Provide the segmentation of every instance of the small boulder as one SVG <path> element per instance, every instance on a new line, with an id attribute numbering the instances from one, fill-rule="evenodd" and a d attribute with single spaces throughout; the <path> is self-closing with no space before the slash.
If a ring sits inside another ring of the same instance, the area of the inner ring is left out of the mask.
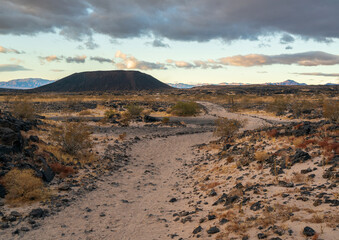
<path id="1" fill-rule="evenodd" d="M 303 231 L 303 233 L 304 235 L 309 237 L 314 236 L 316 232 L 315 231 L 315 230 L 310 227 L 306 226 Z"/>
<path id="2" fill-rule="evenodd" d="M 219 228 L 218 228 L 214 226 L 212 227 L 207 230 L 208 235 L 209 234 L 214 234 L 220 232 Z"/>

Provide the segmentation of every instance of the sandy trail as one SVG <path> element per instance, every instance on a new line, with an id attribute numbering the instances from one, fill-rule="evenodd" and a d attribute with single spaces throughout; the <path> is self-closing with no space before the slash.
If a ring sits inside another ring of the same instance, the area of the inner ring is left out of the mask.
<path id="1" fill-rule="evenodd" d="M 132 145 L 130 155 L 130 164 L 110 176 L 103 176 L 97 184 L 98 188 L 77 201 L 67 208 L 56 215 L 46 218 L 39 229 L 25 233 L 20 239 L 140 239 L 169 239 L 177 234 L 181 237 L 189 236 L 194 226 L 173 221 L 173 213 L 184 210 L 189 200 L 182 197 L 186 193 L 192 191 L 189 186 L 190 180 L 186 179 L 185 168 L 197 157 L 192 150 L 193 145 L 207 143 L 214 138 L 211 132 L 193 134 L 172 136 L 165 138 L 144 139 Z M 269 124 L 263 120 L 227 112 L 220 106 L 210 103 L 202 102 L 209 112 L 208 118 L 218 116 L 241 119 L 248 119 L 246 129 L 253 129 Z M 177 198 L 176 202 L 168 202 L 172 198 Z M 8 240 L 14 236 L 8 235 Z"/>

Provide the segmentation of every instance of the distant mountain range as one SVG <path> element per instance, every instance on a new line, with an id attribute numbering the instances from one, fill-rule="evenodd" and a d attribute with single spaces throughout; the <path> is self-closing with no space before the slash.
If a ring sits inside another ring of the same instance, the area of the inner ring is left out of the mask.
<path id="1" fill-rule="evenodd" d="M 23 79 L 19 79 L 11 80 L 7 82 L 0 82 L 0 88 L 15 89 L 30 89 L 39 87 L 50 83 L 54 82 L 53 80 L 49 80 L 38 78 L 27 78 Z"/>
<path id="2" fill-rule="evenodd" d="M 137 71 L 133 71 L 116 70 L 112 71 L 96 71 L 75 73 L 57 81 L 53 83 L 36 88 L 34 91 L 39 92 L 74 92 L 97 91 L 106 91 L 135 90 L 152 90 L 171 89 L 172 87 L 147 74 Z"/>
<path id="3" fill-rule="evenodd" d="M 13 89 L 30 89 L 37 88 L 57 81 L 38 78 L 26 78 L 24 79 L 17 79 L 6 82 L 0 82 L 0 88 Z M 207 85 L 224 86 L 226 85 L 233 86 L 252 85 L 248 83 L 237 83 L 233 82 L 231 83 L 223 82 L 218 84 L 209 84 L 205 83 L 199 84 L 173 83 L 168 83 L 169 86 L 176 88 L 183 89 L 187 89 Z M 86 73 L 79 73 L 73 74 L 65 78 L 74 80 L 69 80 L 67 84 L 69 84 L 81 75 L 93 75 L 89 78 L 104 78 L 109 77 L 106 72 L 107 77 L 103 77 L 104 74 L 100 71 Z M 293 80 L 287 80 L 283 82 L 273 83 L 266 83 L 262 85 L 283 85 L 290 86 L 295 85 L 306 86 L 307 84 L 303 83 L 299 83 Z M 118 87 L 107 86 L 104 90 L 123 88 L 124 90 L 129 89 L 133 89 L 133 82 L 129 87 L 125 85 L 121 79 Z M 151 79 L 151 84 L 155 82 L 153 77 L 143 73 L 139 72 L 134 76 L 139 75 L 143 78 Z M 72 91 L 78 87 L 75 84 L 72 89 L 67 90 L 66 87 L 62 87 L 66 91 Z M 334 83 L 327 83 L 323 85 L 339 85 Z M 122 79 L 128 79 L 128 73 L 125 77 L 121 75 Z M 159 87 L 161 85 L 163 87 L 163 83 L 159 84 L 155 84 Z M 108 72 L 114 72 L 116 73 L 120 71 L 105 71 Z M 138 71 L 121 71 L 124 72 L 136 72 Z M 65 83 L 58 83 L 59 87 Z M 152 89 L 152 87 L 148 85 L 147 90 L 148 88 Z M 114 83 L 113 85 L 117 83 L 117 78 Z M 98 89 L 97 85 L 94 89 Z M 140 86 L 140 90 L 144 88 Z M 99 91 L 97 90 L 90 90 L 93 91 Z M 109 81 L 107 78 L 105 81 Z M 82 79 L 86 82 L 87 80 Z M 131 81 L 130 79 L 126 82 Z M 160 82 L 159 80 L 156 81 Z M 95 85 L 99 84 L 94 84 Z"/>
<path id="4" fill-rule="evenodd" d="M 196 85 L 181 83 L 168 83 L 168 85 L 175 88 L 186 89 L 192 88 L 200 85 Z"/>
<path id="5" fill-rule="evenodd" d="M 301 85 L 305 86 L 308 84 L 304 83 L 299 83 L 293 80 L 285 80 L 287 81 L 276 83 L 267 83 L 264 85 Z"/>
<path id="6" fill-rule="evenodd" d="M 246 83 L 239 83 L 231 82 L 233 83 L 221 82 L 223 83 L 215 84 L 186 84 L 182 83 L 168 84 L 171 86 L 176 88 L 180 88 L 185 89 L 190 88 L 207 85 L 212 85 L 219 86 L 217 85 L 224 86 L 239 86 L 248 85 L 252 85 L 254 84 Z M 261 85 L 308 85 L 304 83 L 299 83 L 293 80 L 287 80 L 283 82 L 273 83 L 265 83 Z M 336 84 L 331 84 L 329 83 L 325 85 L 334 85 Z"/>

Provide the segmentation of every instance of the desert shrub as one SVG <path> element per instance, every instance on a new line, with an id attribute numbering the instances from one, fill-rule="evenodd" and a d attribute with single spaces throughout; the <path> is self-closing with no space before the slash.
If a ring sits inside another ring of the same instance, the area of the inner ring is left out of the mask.
<path id="1" fill-rule="evenodd" d="M 165 117 L 162 119 L 162 123 L 165 124 L 169 123 L 170 119 L 169 117 Z"/>
<path id="2" fill-rule="evenodd" d="M 267 109 L 267 111 L 276 113 L 278 115 L 284 114 L 282 113 L 287 110 L 288 104 L 288 102 L 286 98 L 279 96 L 280 97 L 275 97 L 273 101 L 269 104 L 268 105 L 266 109 Z"/>
<path id="3" fill-rule="evenodd" d="M 91 115 L 92 113 L 90 110 L 86 109 L 87 110 L 83 110 L 79 112 L 79 114 L 80 116 Z"/>
<path id="4" fill-rule="evenodd" d="M 131 104 L 127 106 L 127 110 L 129 115 L 130 115 L 131 118 L 135 118 L 140 116 L 143 110 L 144 109 L 140 106 L 133 104 Z"/>
<path id="5" fill-rule="evenodd" d="M 111 110 L 106 110 L 104 113 L 105 118 L 108 119 L 115 115 L 117 112 L 115 110 L 109 109 Z"/>
<path id="6" fill-rule="evenodd" d="M 277 129 L 273 129 L 269 131 L 268 130 L 267 135 L 272 138 L 276 137 L 277 133 L 278 135 L 278 130 Z"/>
<path id="7" fill-rule="evenodd" d="M 294 115 L 298 117 L 303 113 L 311 111 L 314 107 L 312 103 L 308 101 L 304 100 L 300 101 L 294 101 L 291 107 Z"/>
<path id="8" fill-rule="evenodd" d="M 126 139 L 127 135 L 127 133 L 125 132 L 121 133 L 123 134 L 119 134 L 118 139 L 122 141 L 124 141 Z"/>
<path id="9" fill-rule="evenodd" d="M 327 118 L 332 121 L 339 122 L 339 101 L 325 101 L 323 105 L 323 115 L 326 119 Z"/>
<path id="10" fill-rule="evenodd" d="M 70 176 L 68 175 L 73 175 L 75 172 L 74 168 L 70 166 L 66 166 L 62 164 L 57 162 L 58 163 L 54 163 L 50 164 L 51 169 L 57 174 L 59 174 L 61 178 L 64 178 Z"/>
<path id="11" fill-rule="evenodd" d="M 304 141 L 305 141 L 303 137 L 297 137 L 299 138 L 295 138 L 293 141 L 293 145 L 297 147 L 301 147 L 303 145 Z"/>
<path id="12" fill-rule="evenodd" d="M 199 113 L 200 109 L 199 105 L 196 103 L 192 101 L 190 102 L 186 102 L 178 101 L 172 108 L 172 114 L 179 116 L 193 116 Z"/>
<path id="13" fill-rule="evenodd" d="M 69 154 L 74 155 L 90 147 L 91 146 L 90 133 L 90 132 L 88 127 L 81 123 L 71 123 L 69 122 L 64 124 L 60 127 L 52 130 L 51 139 L 57 143 L 59 145 L 60 145 L 63 151 Z"/>
<path id="14" fill-rule="evenodd" d="M 266 151 L 258 151 L 256 152 L 255 153 L 255 157 L 256 161 L 261 162 L 263 162 L 268 159 L 269 155 Z"/>
<path id="15" fill-rule="evenodd" d="M 34 118 L 35 114 L 35 110 L 33 106 L 33 103 L 28 101 L 25 98 L 24 100 L 16 101 L 13 103 L 12 108 L 13 115 L 14 115 L 19 118 L 24 119 L 31 120 Z"/>
<path id="16" fill-rule="evenodd" d="M 10 204 L 14 205 L 27 202 L 40 201 L 48 198 L 49 194 L 48 190 L 44 187 L 41 179 L 34 176 L 34 171 L 30 169 L 21 170 L 14 168 L 7 173 L 2 179 L 2 183 L 5 187 L 7 191 L 6 199 Z"/>
<path id="17" fill-rule="evenodd" d="M 214 133 L 217 136 L 223 137 L 227 137 L 231 136 L 237 132 L 238 130 L 244 126 L 245 123 L 246 122 L 233 119 L 223 118 L 218 118 L 215 123 L 216 125 L 216 127 Z"/>

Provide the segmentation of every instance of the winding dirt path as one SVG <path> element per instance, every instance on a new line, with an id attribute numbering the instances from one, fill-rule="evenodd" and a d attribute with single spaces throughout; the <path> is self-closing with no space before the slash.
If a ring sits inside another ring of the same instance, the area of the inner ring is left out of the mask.
<path id="1" fill-rule="evenodd" d="M 175 222 L 173 214 L 183 210 L 190 200 L 184 198 L 185 194 L 192 192 L 190 181 L 185 173 L 185 169 L 189 170 L 187 166 L 197 157 L 192 150 L 193 145 L 207 143 L 214 138 L 211 132 L 194 134 L 172 136 L 165 138 L 144 139 L 133 145 L 130 153 L 131 159 L 129 165 L 110 176 L 102 177 L 97 184 L 98 188 L 56 215 L 46 218 L 39 229 L 25 233 L 20 239 L 115 239 L 119 240 L 128 239 L 134 240 L 163 239 L 169 239 L 178 235 L 182 237 L 189 236 L 194 228 L 189 222 L 184 224 Z M 267 125 L 264 120 L 227 112 L 223 107 L 210 103 L 202 102 L 209 112 L 209 116 L 204 117 L 218 116 L 241 119 L 247 119 L 246 129 L 252 129 Z M 8 240 L 14 237 L 8 235 Z M 169 201 L 173 198 L 174 203 Z"/>

